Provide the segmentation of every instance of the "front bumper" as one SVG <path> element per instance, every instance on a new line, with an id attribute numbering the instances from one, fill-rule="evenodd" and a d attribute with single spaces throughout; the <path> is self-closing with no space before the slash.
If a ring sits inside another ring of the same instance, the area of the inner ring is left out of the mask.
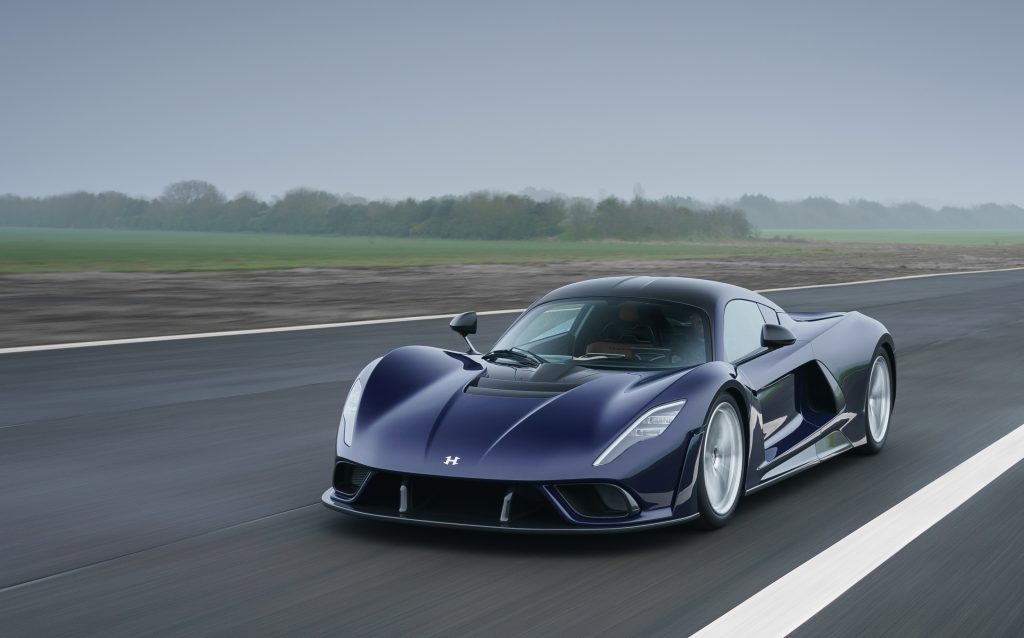
<path id="1" fill-rule="evenodd" d="M 627 489 L 611 484 L 600 484 L 607 495 L 607 488 L 618 489 L 622 495 L 621 511 L 593 511 L 586 508 L 595 504 L 572 494 L 565 484 L 554 485 L 455 479 L 380 471 L 339 461 L 335 474 L 335 485 L 322 494 L 322 504 L 333 510 L 364 518 L 440 527 L 526 533 L 605 533 L 643 530 L 692 520 L 695 516 L 673 517 L 672 507 L 639 508 Z M 568 487 L 578 488 L 597 484 L 569 484 Z M 357 479 L 353 480 L 352 467 L 358 468 Z"/>
<path id="2" fill-rule="evenodd" d="M 458 529 L 530 534 L 604 534 L 640 531 L 682 523 L 696 519 L 696 515 L 671 519 L 663 519 L 654 521 L 584 527 L 566 524 L 547 526 L 528 526 L 517 524 L 481 524 L 417 517 L 413 515 L 397 514 L 388 515 L 364 510 L 335 498 L 336 491 L 330 487 L 322 496 L 322 503 L 330 509 L 357 517 L 385 521 L 427 526 Z"/>

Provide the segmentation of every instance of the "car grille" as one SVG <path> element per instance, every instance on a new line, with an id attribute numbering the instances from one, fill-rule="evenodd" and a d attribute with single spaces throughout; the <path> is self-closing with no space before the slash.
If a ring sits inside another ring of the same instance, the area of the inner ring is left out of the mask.
<path id="1" fill-rule="evenodd" d="M 566 522 L 544 495 L 538 486 L 527 484 L 509 484 L 501 482 L 430 477 L 375 471 L 353 504 L 361 511 L 386 516 L 404 516 L 423 520 L 470 525 L 549 528 L 564 527 Z"/>

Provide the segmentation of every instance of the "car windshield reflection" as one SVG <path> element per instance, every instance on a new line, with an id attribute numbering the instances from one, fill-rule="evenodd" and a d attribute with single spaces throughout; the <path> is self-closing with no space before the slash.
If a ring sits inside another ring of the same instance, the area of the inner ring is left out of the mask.
<path id="1" fill-rule="evenodd" d="M 711 357 L 710 327 L 706 316 L 701 310 L 684 304 L 646 300 L 615 298 L 595 298 L 556 301 L 537 306 L 516 322 L 494 347 L 488 358 L 502 363 L 518 359 L 520 366 L 531 354 L 545 362 L 611 368 L 652 370 L 690 367 L 709 361 Z"/>

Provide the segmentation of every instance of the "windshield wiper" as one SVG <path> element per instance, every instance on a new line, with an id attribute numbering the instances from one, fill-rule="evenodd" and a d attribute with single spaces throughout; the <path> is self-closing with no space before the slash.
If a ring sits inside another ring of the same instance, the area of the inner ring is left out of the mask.
<path id="1" fill-rule="evenodd" d="M 509 359 L 534 367 L 548 362 L 538 355 L 528 350 L 516 346 L 511 348 L 494 350 L 482 356 L 482 358 L 489 361 L 499 358 L 504 358 Z"/>

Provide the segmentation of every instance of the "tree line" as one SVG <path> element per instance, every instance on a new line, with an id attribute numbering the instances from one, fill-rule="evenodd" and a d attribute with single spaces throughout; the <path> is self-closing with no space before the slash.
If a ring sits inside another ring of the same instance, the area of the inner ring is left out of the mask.
<path id="1" fill-rule="evenodd" d="M 328 234 L 490 239 L 520 239 L 554 237 L 576 240 L 597 239 L 647 240 L 652 239 L 741 239 L 751 237 L 757 228 L 829 228 L 1024 229 L 1024 209 L 1014 205 L 985 204 L 980 206 L 931 208 L 914 203 L 887 205 L 862 199 L 843 202 L 821 197 L 782 202 L 763 195 L 746 195 L 724 206 L 681 197 L 645 198 L 640 190 L 632 200 L 609 197 L 597 201 L 532 189 L 516 194 L 483 192 L 423 199 L 373 200 L 310 189 L 298 188 L 268 201 L 246 192 L 230 199 L 208 182 L 190 180 L 169 185 L 158 198 L 148 199 L 117 192 L 79 192 L 47 197 L 0 196 L 0 226 L 87 228 L 125 228 L 170 230 Z"/>
<path id="2" fill-rule="evenodd" d="M 424 199 L 374 200 L 310 189 L 296 189 L 268 202 L 248 192 L 230 199 L 208 182 L 193 180 L 170 184 L 157 199 L 136 198 L 119 192 L 80 192 L 44 197 L 0 196 L 0 225 L 4 226 L 289 233 L 485 239 L 521 239 L 555 237 L 577 240 L 590 239 L 744 239 L 754 232 L 745 215 L 736 209 L 721 207 L 694 208 L 668 199 L 655 201 L 638 196 L 628 201 L 612 197 L 598 201 L 563 198 L 539 199 L 522 195 L 484 192 Z"/>
<path id="3" fill-rule="evenodd" d="M 824 197 L 813 197 L 795 201 L 778 201 L 763 195 L 744 195 L 731 205 L 743 211 L 752 224 L 760 228 L 903 229 L 1024 229 L 1024 208 L 1010 204 L 1002 205 L 990 203 L 972 207 L 952 206 L 932 208 L 913 202 L 886 204 L 863 199 L 840 202 Z M 683 199 L 682 204 L 699 207 L 700 203 Z"/>

